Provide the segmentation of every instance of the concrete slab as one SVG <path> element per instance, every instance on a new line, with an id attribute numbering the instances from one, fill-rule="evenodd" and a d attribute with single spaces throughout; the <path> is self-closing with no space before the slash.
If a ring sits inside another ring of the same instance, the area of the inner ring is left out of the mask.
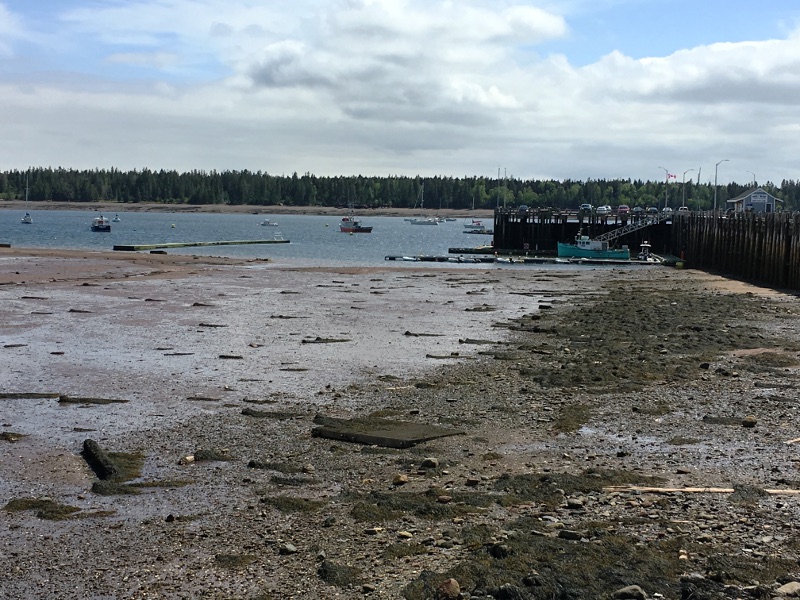
<path id="1" fill-rule="evenodd" d="M 408 448 L 420 443 L 438 438 L 456 435 L 463 435 L 465 431 L 419 423 L 407 422 L 374 418 L 340 419 L 317 415 L 313 422 L 319 426 L 312 429 L 312 436 L 351 442 L 399 449 Z"/>

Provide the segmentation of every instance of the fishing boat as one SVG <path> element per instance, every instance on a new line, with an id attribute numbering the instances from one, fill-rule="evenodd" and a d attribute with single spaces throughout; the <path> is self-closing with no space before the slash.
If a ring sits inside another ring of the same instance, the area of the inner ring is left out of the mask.
<path id="1" fill-rule="evenodd" d="M 598 259 L 629 260 L 631 255 L 626 245 L 619 249 L 609 247 L 608 241 L 594 240 L 579 232 L 575 239 L 575 244 L 569 244 L 558 242 L 557 247 L 557 256 L 560 258 L 585 258 Z"/>
<path id="2" fill-rule="evenodd" d="M 102 215 L 99 215 L 92 220 L 91 225 L 91 230 L 95 232 L 111 232 L 111 221 L 107 218 Z"/>
<path id="3" fill-rule="evenodd" d="M 278 222 L 274 221 L 269 220 L 271 219 L 266 219 L 259 224 L 262 226 L 279 226 Z"/>
<path id="4" fill-rule="evenodd" d="M 121 222 L 121 220 L 118 214 L 115 214 L 114 219 L 113 217 L 112 222 Z"/>
<path id="5" fill-rule="evenodd" d="M 371 233 L 373 228 L 372 226 L 366 226 L 362 224 L 360 219 L 352 215 L 342 217 L 340 224 L 340 231 L 346 233 Z"/>

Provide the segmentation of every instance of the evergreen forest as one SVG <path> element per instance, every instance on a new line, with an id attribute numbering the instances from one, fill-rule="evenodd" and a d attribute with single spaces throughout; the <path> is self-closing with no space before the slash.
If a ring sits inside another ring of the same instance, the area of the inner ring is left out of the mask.
<path id="1" fill-rule="evenodd" d="M 27 196 L 29 201 L 151 203 L 202 205 L 217 204 L 266 206 L 271 205 L 306 206 L 352 206 L 359 209 L 380 208 L 479 209 L 525 205 L 532 208 L 576 209 L 582 202 L 594 205 L 663 206 L 667 204 L 674 208 L 685 205 L 692 209 L 708 210 L 714 206 L 714 185 L 710 183 L 627 180 L 527 180 L 511 178 L 455 177 L 357 176 L 273 175 L 259 171 L 189 172 L 140 170 L 124 171 L 113 169 L 79 170 L 59 168 L 33 168 L 28 170 L 0 172 L 0 200 L 23 200 Z M 770 183 L 760 185 L 764 190 L 783 201 L 782 210 L 800 210 L 800 181 L 784 180 L 780 186 Z M 724 208 L 726 201 L 752 189 L 752 182 L 720 185 L 716 188 L 718 208 Z"/>

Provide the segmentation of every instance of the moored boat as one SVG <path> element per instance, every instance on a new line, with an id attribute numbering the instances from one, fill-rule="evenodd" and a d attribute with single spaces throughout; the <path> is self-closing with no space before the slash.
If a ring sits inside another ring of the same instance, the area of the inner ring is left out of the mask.
<path id="1" fill-rule="evenodd" d="M 344 216 L 340 223 L 340 231 L 346 233 L 371 233 L 373 228 L 372 226 L 364 226 L 359 219 L 353 216 Z"/>
<path id="2" fill-rule="evenodd" d="M 485 225 L 480 220 L 472 219 L 470 223 L 465 223 L 463 228 L 470 230 L 485 230 Z"/>
<path id="3" fill-rule="evenodd" d="M 557 247 L 557 256 L 560 258 L 588 258 L 597 259 L 630 260 L 630 252 L 626 245 L 619 249 L 609 247 L 608 241 L 594 240 L 585 235 L 579 233 L 576 237 L 574 244 L 569 244 L 558 242 Z"/>
<path id="4" fill-rule="evenodd" d="M 266 219 L 259 224 L 262 226 L 277 226 L 280 225 L 276 222 L 269 219 Z"/>
<path id="5" fill-rule="evenodd" d="M 24 224 L 31 224 L 33 223 L 31 214 L 27 211 L 24 216 L 21 219 L 21 223 Z"/>
<path id="6" fill-rule="evenodd" d="M 439 221 L 434 218 L 414 218 L 408 220 L 410 224 L 417 225 L 439 225 Z"/>
<path id="7" fill-rule="evenodd" d="M 114 218 L 113 217 L 112 222 L 121 222 L 121 220 L 118 214 L 116 214 Z"/>
<path id="8" fill-rule="evenodd" d="M 111 221 L 107 218 L 102 215 L 99 215 L 92 220 L 91 225 L 91 230 L 97 232 L 111 232 Z"/>

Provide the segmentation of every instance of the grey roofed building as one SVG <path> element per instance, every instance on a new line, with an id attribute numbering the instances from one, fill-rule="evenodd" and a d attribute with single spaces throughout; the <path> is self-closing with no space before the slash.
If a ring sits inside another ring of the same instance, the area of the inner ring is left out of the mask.
<path id="1" fill-rule="evenodd" d="M 783 204 L 783 200 L 775 197 L 759 187 L 757 187 L 727 201 L 729 208 L 733 208 L 735 212 L 741 212 L 745 211 L 759 213 L 770 213 L 775 212 L 778 203 Z"/>

